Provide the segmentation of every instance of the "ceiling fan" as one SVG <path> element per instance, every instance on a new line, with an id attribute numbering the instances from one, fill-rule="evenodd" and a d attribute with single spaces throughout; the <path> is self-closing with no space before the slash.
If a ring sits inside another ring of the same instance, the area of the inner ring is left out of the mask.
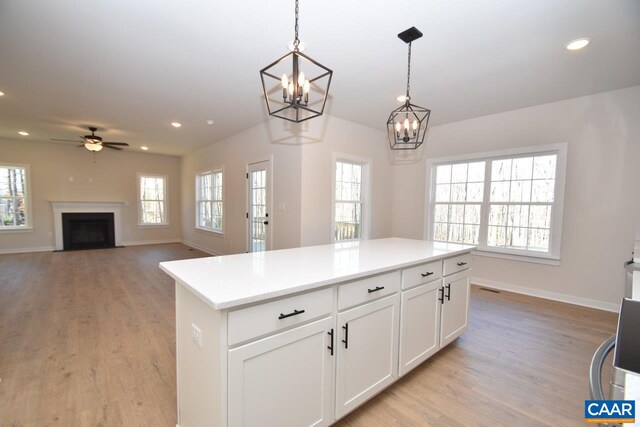
<path id="1" fill-rule="evenodd" d="M 91 131 L 91 135 L 79 136 L 85 142 L 77 147 L 83 147 L 92 152 L 97 152 L 101 151 L 104 147 L 109 148 L 115 150 L 123 150 L 118 146 L 129 146 L 129 143 L 119 142 L 109 142 L 103 141 L 102 137 L 94 134 L 98 128 L 94 127 L 87 128 Z M 56 139 L 51 139 L 52 141 L 79 142 L 74 140 Z"/>

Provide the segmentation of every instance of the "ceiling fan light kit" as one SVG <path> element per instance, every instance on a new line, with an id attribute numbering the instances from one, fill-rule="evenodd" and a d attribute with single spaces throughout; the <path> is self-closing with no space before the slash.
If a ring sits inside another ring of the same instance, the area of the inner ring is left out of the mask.
<path id="1" fill-rule="evenodd" d="M 95 127 L 88 127 L 89 131 L 91 131 L 91 135 L 85 135 L 80 137 L 83 143 L 77 146 L 79 148 L 83 147 L 90 151 L 94 153 L 99 152 L 104 148 L 109 148 L 114 150 L 121 151 L 123 146 L 129 146 L 129 143 L 103 141 L 102 137 L 94 134 L 98 129 Z M 77 142 L 79 141 L 60 139 L 51 139 L 52 141 L 73 142 Z"/>
<path id="2" fill-rule="evenodd" d="M 297 123 L 323 115 L 330 87 L 333 71 L 305 54 L 301 53 L 303 47 L 299 38 L 299 0 L 295 0 L 295 36 L 292 45 L 292 51 L 286 54 L 260 71 L 261 80 L 266 104 L 269 115 Z"/>
<path id="3" fill-rule="evenodd" d="M 408 58 L 406 95 L 402 106 L 396 109 L 391 112 L 387 121 L 388 140 L 392 150 L 414 150 L 423 144 L 426 135 L 428 123 L 430 116 L 431 110 L 411 103 L 410 88 L 411 54 L 412 42 L 424 36 L 416 27 L 412 27 L 398 34 L 399 38 L 408 45 Z"/>

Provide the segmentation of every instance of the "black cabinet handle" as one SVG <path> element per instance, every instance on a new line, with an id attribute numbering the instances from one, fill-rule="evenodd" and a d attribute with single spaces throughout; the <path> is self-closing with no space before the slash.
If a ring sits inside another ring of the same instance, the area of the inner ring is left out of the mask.
<path id="1" fill-rule="evenodd" d="M 444 301 L 444 287 L 441 286 L 439 289 L 439 296 L 438 298 L 439 300 L 443 305 Z"/>
<path id="2" fill-rule="evenodd" d="M 281 313 L 278 318 L 280 320 L 290 317 L 295 316 L 300 314 L 305 313 L 305 310 L 295 310 L 294 308 L 294 311 L 292 313 L 284 314 Z"/>
<path id="3" fill-rule="evenodd" d="M 371 293 L 379 291 L 384 289 L 386 287 L 382 286 L 378 286 L 373 289 L 368 289 L 368 293 Z"/>
<path id="4" fill-rule="evenodd" d="M 459 262 L 458 261 L 457 266 L 461 267 L 462 266 L 467 265 L 467 263 L 465 262 Z"/>
<path id="5" fill-rule="evenodd" d="M 347 322 L 346 324 L 341 328 L 345 330 L 345 339 L 341 341 L 345 344 L 345 349 L 348 349 L 348 333 L 349 331 L 348 326 L 349 326 Z"/>
<path id="6" fill-rule="evenodd" d="M 447 284 L 446 286 L 447 290 L 447 294 L 446 295 L 447 301 L 450 301 L 451 288 L 451 284 Z"/>
<path id="7" fill-rule="evenodd" d="M 427 272 L 425 273 L 421 273 L 422 278 L 423 277 L 427 277 L 434 274 L 434 272 Z"/>
<path id="8" fill-rule="evenodd" d="M 264 225 L 268 225 L 269 223 L 269 221 L 267 220 L 265 221 L 263 221 L 263 223 Z"/>
<path id="9" fill-rule="evenodd" d="M 330 350 L 330 355 L 333 356 L 334 354 L 334 330 L 333 328 L 328 332 L 327 332 L 330 337 L 330 346 L 326 347 Z"/>

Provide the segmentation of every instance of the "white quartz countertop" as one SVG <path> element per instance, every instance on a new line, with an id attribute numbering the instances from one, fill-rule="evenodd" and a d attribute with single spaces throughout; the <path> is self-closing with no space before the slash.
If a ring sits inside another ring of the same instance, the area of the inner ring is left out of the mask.
<path id="1" fill-rule="evenodd" d="M 216 310 L 225 309 L 325 286 L 394 269 L 453 256 L 471 251 L 475 246 L 395 238 L 338 243 L 327 245 L 224 256 L 164 262 L 160 263 L 160 268 L 189 289 Z"/>

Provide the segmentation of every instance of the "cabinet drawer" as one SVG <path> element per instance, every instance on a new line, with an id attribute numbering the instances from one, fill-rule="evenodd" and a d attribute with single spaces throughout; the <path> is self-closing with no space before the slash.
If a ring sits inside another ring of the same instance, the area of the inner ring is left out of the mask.
<path id="1" fill-rule="evenodd" d="M 402 289 L 409 289 L 420 284 L 428 283 L 441 278 L 442 274 L 442 261 L 440 260 L 434 262 L 423 264 L 413 267 L 407 268 L 402 270 Z"/>
<path id="2" fill-rule="evenodd" d="M 331 313 L 333 305 L 333 287 L 309 293 L 298 295 L 229 312 L 228 317 L 228 345 L 233 345 L 286 328 L 303 323 L 308 321 Z"/>
<path id="3" fill-rule="evenodd" d="M 471 253 L 462 255 L 447 259 L 444 260 L 444 274 L 445 276 L 461 271 L 471 268 Z"/>
<path id="4" fill-rule="evenodd" d="M 338 309 L 340 310 L 389 295 L 399 291 L 400 287 L 401 275 L 400 271 L 395 271 L 390 273 L 369 277 L 340 285 L 338 288 Z"/>

